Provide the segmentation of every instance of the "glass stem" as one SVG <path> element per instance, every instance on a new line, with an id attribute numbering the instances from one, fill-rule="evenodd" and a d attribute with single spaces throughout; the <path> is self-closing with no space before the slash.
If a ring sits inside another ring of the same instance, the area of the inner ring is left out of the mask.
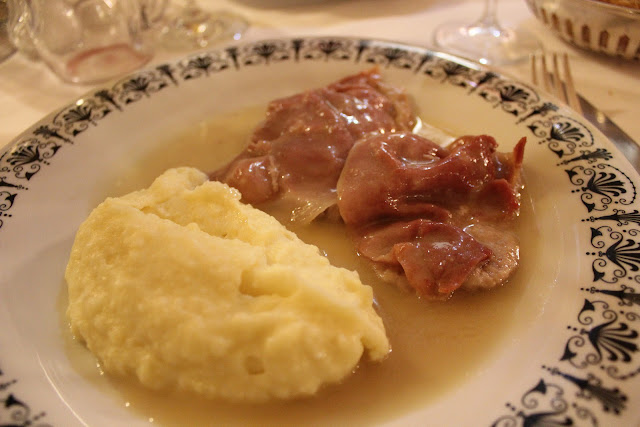
<path id="1" fill-rule="evenodd" d="M 187 14 L 195 14 L 199 12 L 199 7 L 195 0 L 186 0 L 184 4 L 183 9 Z"/>
<path id="2" fill-rule="evenodd" d="M 500 30 L 500 25 L 497 18 L 497 4 L 498 0 L 486 0 L 484 10 L 482 15 L 474 25 L 475 26 Z"/>

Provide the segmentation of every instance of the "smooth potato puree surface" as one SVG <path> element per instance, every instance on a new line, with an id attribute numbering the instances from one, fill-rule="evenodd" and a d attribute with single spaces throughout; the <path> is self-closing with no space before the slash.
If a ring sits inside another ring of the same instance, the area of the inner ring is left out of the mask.
<path id="1" fill-rule="evenodd" d="M 78 230 L 66 271 L 69 299 L 67 314 L 73 332 L 98 358 L 105 372 L 123 376 L 135 376 L 147 387 L 193 392 L 206 397 L 248 401 L 287 398 L 312 394 L 324 384 L 338 382 L 353 371 L 365 351 L 372 360 L 382 360 L 390 350 L 381 318 L 374 312 L 372 289 L 360 282 L 357 273 L 332 266 L 316 247 L 304 243 L 272 217 L 239 201 L 239 193 L 224 184 L 208 181 L 205 174 L 194 168 L 169 169 L 148 188 L 119 198 L 109 198 L 96 208 Z"/>

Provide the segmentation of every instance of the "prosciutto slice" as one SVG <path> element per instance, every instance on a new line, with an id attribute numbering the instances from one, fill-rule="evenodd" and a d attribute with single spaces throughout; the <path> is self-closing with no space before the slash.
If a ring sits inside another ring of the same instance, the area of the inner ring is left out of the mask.
<path id="1" fill-rule="evenodd" d="M 241 191 L 242 201 L 267 210 L 282 219 L 306 225 L 325 211 L 344 221 L 359 253 L 372 261 L 374 268 L 382 278 L 430 299 L 447 299 L 458 289 L 488 289 L 504 283 L 518 266 L 520 244 L 511 229 L 520 207 L 520 173 L 525 143 L 523 138 L 510 154 L 498 152 L 495 139 L 486 135 L 460 137 L 445 148 L 411 131 L 416 124 L 416 113 L 407 95 L 401 90 L 385 83 L 375 68 L 340 80 L 327 86 L 272 101 L 268 106 L 265 118 L 252 133 L 247 148 L 226 166 L 210 174 L 210 178 L 227 183 Z"/>
<path id="2" fill-rule="evenodd" d="M 412 288 L 421 296 L 432 299 L 447 299 L 457 288 L 486 289 L 502 284 L 518 266 L 519 244 L 510 227 L 519 212 L 521 182 L 520 174 L 525 142 L 524 138 L 517 144 L 512 153 L 498 153 L 495 139 L 487 135 L 461 137 L 445 148 L 415 134 L 399 132 L 367 136 L 354 145 L 346 161 L 337 186 L 339 211 L 351 234 L 358 252 L 373 261 L 379 276 L 402 287 Z"/>
<path id="3" fill-rule="evenodd" d="M 422 296 L 433 296 L 448 295 L 455 291 L 477 265 L 489 259 L 492 254 L 491 250 L 480 243 L 460 228 L 444 222 L 438 222 L 422 219 L 416 219 L 409 221 L 397 221 L 360 230 L 356 237 L 358 249 L 361 254 L 375 262 L 376 271 L 383 278 L 405 288 L 407 284 L 412 287 Z"/>
<path id="4" fill-rule="evenodd" d="M 301 223 L 308 223 L 337 202 L 336 185 L 349 152 L 356 141 L 368 134 L 397 132 L 410 130 L 415 124 L 415 112 L 406 94 L 401 90 L 384 83 L 375 68 L 343 79 L 327 86 L 273 101 L 269 104 L 265 119 L 255 130 L 246 149 L 228 165 L 210 175 L 212 179 L 222 181 L 236 188 L 241 192 L 243 201 L 256 206 L 274 202 L 280 206 L 273 209 L 290 212 L 290 220 Z"/>

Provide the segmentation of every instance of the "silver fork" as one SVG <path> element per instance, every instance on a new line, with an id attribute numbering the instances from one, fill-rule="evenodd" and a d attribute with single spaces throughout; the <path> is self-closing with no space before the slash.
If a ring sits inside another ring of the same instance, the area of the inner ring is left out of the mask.
<path id="1" fill-rule="evenodd" d="M 531 78 L 534 85 L 543 87 L 547 92 L 555 94 L 559 99 L 581 115 L 583 115 L 581 104 L 576 92 L 573 78 L 571 72 L 567 53 L 544 53 L 532 54 L 530 58 L 531 72 Z M 551 62 L 551 67 L 547 66 L 549 61 Z"/>
<path id="2" fill-rule="evenodd" d="M 541 87 L 548 92 L 556 95 L 559 99 L 585 118 L 613 142 L 616 146 L 631 163 L 636 170 L 640 173 L 640 146 L 634 142 L 631 138 L 602 112 L 585 99 L 578 96 L 570 69 L 568 55 L 564 53 L 543 53 L 531 55 L 531 80 L 534 85 Z"/>

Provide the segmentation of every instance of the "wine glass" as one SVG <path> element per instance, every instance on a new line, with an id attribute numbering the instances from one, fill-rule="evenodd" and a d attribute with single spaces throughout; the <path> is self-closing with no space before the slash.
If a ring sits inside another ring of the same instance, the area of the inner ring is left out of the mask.
<path id="1" fill-rule="evenodd" d="M 161 45 L 171 50 L 188 50 L 201 49 L 220 41 L 229 40 L 239 40 L 249 26 L 248 21 L 242 16 L 233 12 L 225 10 L 211 11 L 201 8 L 195 0 L 170 0 L 165 15 L 164 24 L 160 30 L 160 41 Z"/>
<path id="2" fill-rule="evenodd" d="M 16 49 L 9 38 L 8 25 L 8 9 L 7 5 L 6 0 L 0 0 L 0 62 L 12 55 Z"/>
<path id="3" fill-rule="evenodd" d="M 483 64 L 500 65 L 512 64 L 526 59 L 535 51 L 541 48 L 539 41 L 530 33 L 522 29 L 504 28 L 497 20 L 497 0 L 486 0 L 483 14 L 478 20 L 470 24 L 452 23 L 443 24 L 434 31 L 434 42 L 437 47 L 454 54 L 474 60 Z"/>

